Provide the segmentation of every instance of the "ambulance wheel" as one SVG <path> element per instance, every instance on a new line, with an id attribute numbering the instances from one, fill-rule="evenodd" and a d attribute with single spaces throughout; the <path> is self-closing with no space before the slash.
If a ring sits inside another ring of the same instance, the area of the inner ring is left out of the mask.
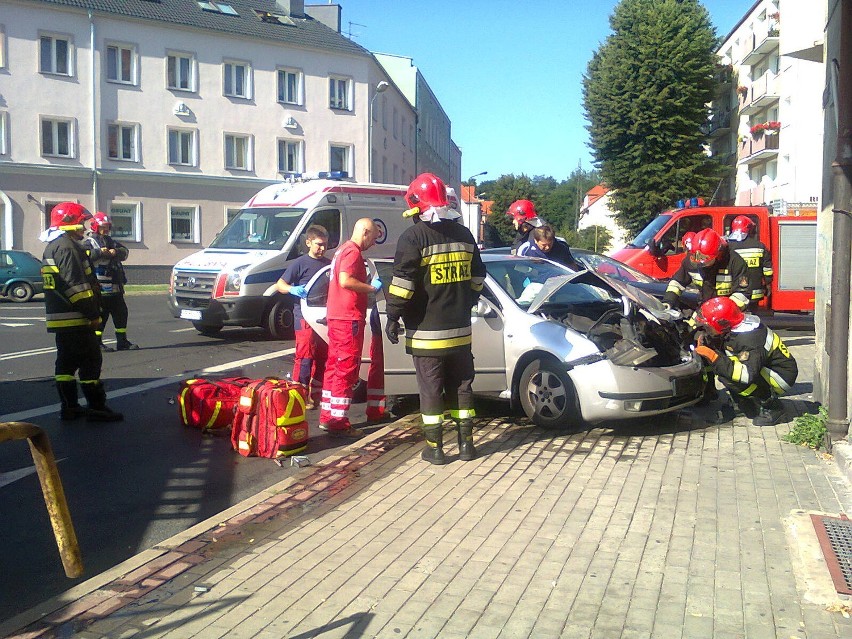
<path id="1" fill-rule="evenodd" d="M 272 338 L 280 340 L 294 339 L 294 322 L 292 306 L 281 298 L 273 304 L 269 311 L 267 318 L 267 329 Z"/>
<path id="2" fill-rule="evenodd" d="M 200 322 L 192 322 L 194 328 L 201 334 L 205 336 L 213 337 L 218 335 L 222 331 L 223 327 L 222 325 L 215 325 L 203 324 Z"/>
<path id="3" fill-rule="evenodd" d="M 525 413 L 536 425 L 544 428 L 575 429 L 581 427 L 583 423 L 579 405 L 574 387 L 566 372 L 555 362 L 543 358 L 534 360 L 525 368 L 520 378 L 518 389 L 520 403 Z"/>

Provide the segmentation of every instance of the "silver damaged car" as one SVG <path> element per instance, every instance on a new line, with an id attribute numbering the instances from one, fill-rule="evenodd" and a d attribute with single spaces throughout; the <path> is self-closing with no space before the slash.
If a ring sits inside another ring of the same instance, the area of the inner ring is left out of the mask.
<path id="1" fill-rule="evenodd" d="M 495 254 L 482 254 L 488 272 L 480 302 L 472 311 L 473 344 L 476 372 L 474 391 L 478 394 L 500 397 L 521 408 L 536 425 L 547 427 L 577 427 L 606 420 L 632 418 L 670 412 L 698 402 L 704 387 L 701 360 L 684 345 L 678 323 L 656 298 L 621 281 L 587 269 L 576 272 L 548 260 Z M 388 396 L 419 393 L 410 355 L 406 355 L 403 340 L 394 346 L 384 337 L 384 294 L 378 294 L 370 320 L 384 341 L 385 391 Z M 304 317 L 324 339 L 328 335 L 324 321 L 329 269 L 324 269 L 308 284 L 308 297 L 301 302 Z M 390 281 L 393 266 L 390 260 L 374 260 L 369 263 L 385 283 Z M 369 359 L 370 327 L 365 337 L 363 379 Z"/>

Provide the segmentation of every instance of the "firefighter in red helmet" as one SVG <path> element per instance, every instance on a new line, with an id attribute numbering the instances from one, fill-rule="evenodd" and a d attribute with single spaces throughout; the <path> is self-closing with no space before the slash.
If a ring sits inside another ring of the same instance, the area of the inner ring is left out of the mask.
<path id="1" fill-rule="evenodd" d="M 545 223 L 537 214 L 534 203 L 529 200 L 516 200 L 509 207 L 507 213 L 512 219 L 516 234 L 511 247 L 511 253 L 521 255 L 531 241 L 529 236 L 534 229 L 543 226 Z"/>
<path id="2" fill-rule="evenodd" d="M 102 357 L 96 332 L 100 325 L 99 286 L 90 260 L 81 244 L 84 234 L 84 222 L 92 216 L 84 206 L 73 202 L 63 202 L 52 208 L 50 226 L 39 238 L 48 244 L 44 251 L 41 270 L 44 283 L 46 326 L 48 332 L 54 333 L 56 342 L 55 381 L 61 404 L 60 415 L 61 420 L 73 420 L 85 415 L 89 421 L 118 421 L 124 417 L 106 406 L 106 391 L 100 379 Z M 76 374 L 79 379 L 88 406 L 85 410 L 79 405 Z"/>
<path id="3" fill-rule="evenodd" d="M 404 322 L 406 352 L 412 355 L 420 393 L 420 407 L 427 446 L 422 453 L 422 459 L 438 465 L 446 463 L 443 447 L 443 424 L 445 409 L 458 426 L 459 458 L 466 461 L 476 458 L 472 419 L 475 415 L 472 399 L 474 368 L 471 346 L 471 308 L 477 303 L 485 277 L 485 269 L 475 240 L 470 231 L 456 221 L 460 214 L 448 206 L 446 186 L 436 175 L 424 173 L 415 178 L 408 188 L 406 199 L 409 209 L 403 215 L 414 218 L 415 224 L 402 233 L 397 243 L 392 281 L 388 289 L 386 335 L 392 344 L 398 343 L 401 331 L 400 318 Z"/>
<path id="4" fill-rule="evenodd" d="M 720 338 L 721 344 L 715 347 L 705 344 L 700 338 L 696 351 L 712 367 L 722 383 L 729 391 L 734 402 L 758 426 L 774 425 L 780 421 L 784 413 L 778 397 L 789 391 L 798 376 L 797 363 L 778 335 L 761 323 L 757 316 L 743 313 L 732 299 L 725 297 L 716 297 L 703 303 L 696 316 L 696 321 L 707 330 L 709 334 Z"/>
<path id="5" fill-rule="evenodd" d="M 731 248 L 741 256 L 748 267 L 750 295 L 748 310 L 752 312 L 756 312 L 761 301 L 770 294 L 772 282 L 774 274 L 770 252 L 764 244 L 756 236 L 756 224 L 749 216 L 739 215 L 732 220 L 731 228 L 728 238 Z"/>
<path id="6" fill-rule="evenodd" d="M 101 327 L 95 332 L 99 339 L 101 350 L 106 352 L 132 350 L 137 350 L 138 346 L 130 342 L 127 337 L 128 310 L 124 297 L 124 286 L 127 280 L 122 263 L 128 258 L 129 252 L 125 246 L 111 236 L 112 224 L 110 217 L 104 213 L 99 211 L 94 214 L 90 223 L 90 231 L 86 234 L 85 245 L 87 252 L 93 263 L 101 292 Z M 110 316 L 112 317 L 116 335 L 116 349 L 104 344 L 102 333 Z"/>

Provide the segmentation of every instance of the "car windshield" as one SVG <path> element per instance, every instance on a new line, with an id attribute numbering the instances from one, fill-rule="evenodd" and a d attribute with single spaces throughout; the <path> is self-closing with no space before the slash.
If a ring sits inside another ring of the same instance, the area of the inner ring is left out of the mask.
<path id="1" fill-rule="evenodd" d="M 625 246 L 635 248 L 643 248 L 646 246 L 648 239 L 653 239 L 659 230 L 671 219 L 671 215 L 667 214 L 661 214 L 654 219 L 632 240 Z"/>
<path id="2" fill-rule="evenodd" d="M 210 248 L 229 249 L 248 249 L 281 250 L 305 213 L 305 209 L 297 208 L 277 208 L 242 209 L 225 227 L 210 244 Z"/>
<path id="3" fill-rule="evenodd" d="M 574 275 L 574 271 L 548 261 L 539 259 L 512 259 L 485 262 L 489 276 L 523 309 L 528 309 L 541 293 L 547 280 L 554 277 Z M 592 303 L 614 299 L 606 289 L 589 284 L 577 282 L 567 282 L 551 295 L 546 303 L 555 305 Z"/>
<path id="4" fill-rule="evenodd" d="M 650 283 L 655 282 L 654 278 L 642 273 L 627 265 L 614 259 L 604 255 L 593 253 L 579 253 L 575 257 L 588 268 L 600 274 L 607 275 L 615 279 L 629 283 L 633 282 Z"/>

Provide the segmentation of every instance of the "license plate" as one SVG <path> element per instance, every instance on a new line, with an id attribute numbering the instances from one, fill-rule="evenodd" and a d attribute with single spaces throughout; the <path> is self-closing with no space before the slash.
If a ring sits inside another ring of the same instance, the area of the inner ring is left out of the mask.
<path id="1" fill-rule="evenodd" d="M 698 375 L 694 375 L 683 378 L 675 378 L 672 380 L 673 392 L 674 397 L 695 396 L 703 389 L 704 382 L 702 376 Z"/>
<path id="2" fill-rule="evenodd" d="M 180 318 L 190 320 L 201 320 L 202 314 L 200 310 L 182 309 L 180 312 Z"/>

